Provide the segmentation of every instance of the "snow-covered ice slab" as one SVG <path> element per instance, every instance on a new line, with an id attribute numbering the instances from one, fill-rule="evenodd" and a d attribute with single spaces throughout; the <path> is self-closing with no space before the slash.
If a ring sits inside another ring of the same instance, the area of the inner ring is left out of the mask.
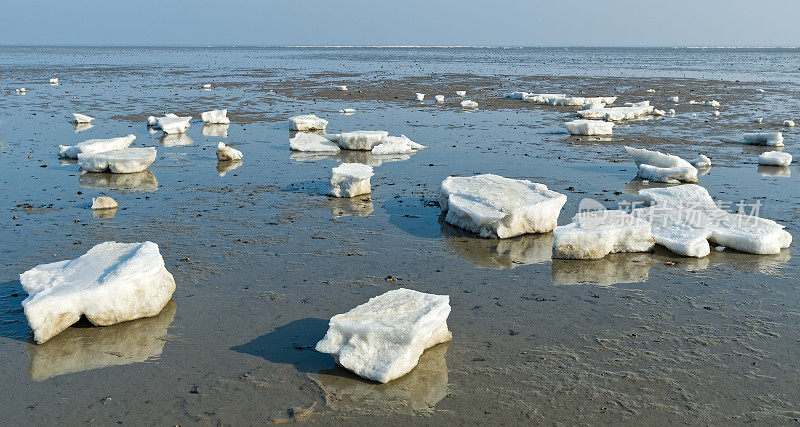
<path id="1" fill-rule="evenodd" d="M 521 100 L 526 98 L 529 96 L 528 92 L 524 92 L 516 91 L 518 92 L 513 92 L 505 94 L 504 97 L 506 99 Z"/>
<path id="2" fill-rule="evenodd" d="M 477 109 L 478 107 L 478 103 L 474 101 L 470 100 L 465 100 L 461 102 L 461 104 L 462 108 L 469 109 Z"/>
<path id="3" fill-rule="evenodd" d="M 191 116 L 183 117 L 174 117 L 166 116 L 157 119 L 157 125 L 164 133 L 169 134 L 178 134 L 185 133 L 190 126 Z"/>
<path id="4" fill-rule="evenodd" d="M 457 91 L 455 92 L 457 96 L 461 97 L 465 97 L 466 95 L 466 91 Z"/>
<path id="5" fill-rule="evenodd" d="M 155 147 L 147 147 L 143 148 L 127 148 L 97 153 L 84 153 L 78 155 L 78 163 L 81 168 L 88 172 L 104 172 L 109 171 L 112 173 L 134 173 L 144 171 L 155 161 L 157 153 Z"/>
<path id="6" fill-rule="evenodd" d="M 712 164 L 711 159 L 706 156 L 701 154 L 701 155 L 690 163 L 697 168 L 708 168 L 712 166 Z"/>
<path id="7" fill-rule="evenodd" d="M 548 99 L 548 104 L 555 106 L 582 106 L 585 104 L 612 104 L 616 101 L 617 97 L 553 97 Z"/>
<path id="8" fill-rule="evenodd" d="M 26 317 L 34 333 L 35 341 L 41 344 L 64 330 L 84 316 L 95 326 L 105 326 L 157 315 L 169 301 L 175 289 L 175 282 L 172 275 L 167 271 L 157 245 L 151 242 L 137 243 L 104 242 L 95 246 L 79 258 L 40 265 L 20 275 L 20 281 L 23 288 L 29 295 L 22 303 Z"/>
<path id="9" fill-rule="evenodd" d="M 353 197 L 358 195 L 371 193 L 371 187 L 370 178 L 374 175 L 372 166 L 358 163 L 344 163 L 332 169 L 332 176 L 330 181 L 331 189 L 330 194 L 335 197 Z"/>
<path id="10" fill-rule="evenodd" d="M 132 133 L 126 136 L 106 139 L 91 139 L 72 146 L 59 146 L 59 156 L 63 158 L 68 158 L 77 159 L 80 154 L 85 153 L 97 153 L 114 150 L 127 148 L 137 138 Z"/>
<path id="11" fill-rule="evenodd" d="M 399 378 L 411 371 L 417 364 L 425 349 L 453 339 L 446 322 L 450 311 L 449 296 L 427 294 L 401 287 L 370 299 L 367 303 L 358 306 L 346 313 L 337 315 L 331 318 L 326 336 L 316 344 L 316 351 L 333 354 L 338 364 L 365 378 L 383 383 Z"/>
<path id="12" fill-rule="evenodd" d="M 74 122 L 80 124 L 91 123 L 94 119 L 94 118 L 87 115 L 77 113 L 73 113 Z"/>
<path id="13" fill-rule="evenodd" d="M 290 149 L 294 151 L 307 152 L 322 152 L 333 153 L 341 151 L 339 147 L 328 139 L 321 135 L 299 132 L 292 138 L 290 138 Z"/>
<path id="14" fill-rule="evenodd" d="M 615 121 L 630 120 L 652 114 L 654 110 L 654 106 L 645 105 L 640 106 L 616 107 L 599 108 L 580 110 L 577 111 L 578 116 L 585 119 L 602 119 L 608 121 Z"/>
<path id="15" fill-rule="evenodd" d="M 416 143 L 412 141 L 404 135 L 399 136 L 401 137 L 395 137 L 389 136 L 383 139 L 380 144 L 372 148 L 371 153 L 375 155 L 412 154 L 418 150 L 426 148 L 424 145 Z"/>
<path id="16" fill-rule="evenodd" d="M 781 132 L 772 132 L 768 133 L 753 133 L 744 135 L 744 139 L 745 143 L 753 145 L 776 146 L 780 147 L 784 146 L 783 140 L 783 136 Z"/>
<path id="17" fill-rule="evenodd" d="M 363 150 L 367 151 L 379 144 L 388 136 L 388 132 L 384 131 L 376 131 L 360 130 L 349 132 L 341 133 L 338 138 L 337 143 L 342 149 L 355 150 Z"/>
<path id="18" fill-rule="evenodd" d="M 423 101 L 426 95 L 427 94 L 421 93 L 415 93 L 415 97 L 417 101 Z"/>
<path id="19" fill-rule="evenodd" d="M 118 203 L 112 198 L 107 196 L 100 196 L 92 199 L 92 203 L 91 210 L 104 209 L 114 209 L 118 207 Z"/>
<path id="20" fill-rule="evenodd" d="M 692 257 L 706 257 L 710 252 L 710 243 L 750 254 L 776 254 L 791 244 L 792 236 L 779 223 L 753 215 L 730 213 L 720 208 L 714 201 L 705 188 L 692 184 L 665 188 L 653 188 L 640 190 L 639 194 L 650 207 L 634 209 L 632 215 L 650 222 L 656 243 L 680 255 Z"/>
<path id="21" fill-rule="evenodd" d="M 318 117 L 314 115 L 300 115 L 289 118 L 289 126 L 290 130 L 301 131 L 305 131 L 324 130 L 328 124 L 327 120 Z"/>
<path id="22" fill-rule="evenodd" d="M 506 238 L 531 233 L 548 233 L 556 227 L 560 211 L 568 198 L 564 195 L 548 189 L 546 185 L 524 180 L 511 179 L 491 174 L 485 174 L 468 177 L 460 177 L 450 176 L 443 181 L 439 200 L 442 211 L 447 213 L 445 219 L 447 223 L 470 231 L 486 238 Z"/>
<path id="23" fill-rule="evenodd" d="M 773 151 L 769 151 L 760 155 L 758 161 L 758 165 L 769 166 L 776 166 L 785 167 L 790 165 L 793 159 L 791 154 L 783 152 Z"/>
<path id="24" fill-rule="evenodd" d="M 619 210 L 598 210 L 576 213 L 571 224 L 554 228 L 554 241 L 553 258 L 566 259 L 600 259 L 611 253 L 644 252 L 649 251 L 655 246 L 655 240 L 652 235 L 650 223 Z"/>
<path id="25" fill-rule="evenodd" d="M 568 132 L 572 135 L 584 135 L 588 136 L 595 135 L 612 135 L 614 123 L 600 120 L 592 120 L 580 119 L 565 123 Z"/>
<path id="26" fill-rule="evenodd" d="M 561 98 L 565 98 L 567 94 L 555 94 L 542 93 L 538 94 L 528 94 L 524 99 L 525 102 L 530 102 L 536 104 L 550 104 L 550 99 Z"/>
<path id="27" fill-rule="evenodd" d="M 201 118 L 204 123 L 211 124 L 220 124 L 224 125 L 226 124 L 230 124 L 230 120 L 227 116 L 227 112 L 226 108 L 221 110 L 213 110 L 201 113 Z"/>
<path id="28" fill-rule="evenodd" d="M 671 183 L 697 183 L 698 170 L 687 161 L 677 156 L 665 154 L 659 152 L 642 149 L 638 149 L 626 146 L 625 148 L 638 167 L 638 175 L 640 178 L 658 182 Z"/>
<path id="29" fill-rule="evenodd" d="M 243 156 L 242 152 L 233 148 L 227 146 L 223 142 L 219 142 L 217 147 L 216 154 L 218 161 L 227 161 L 242 160 Z"/>

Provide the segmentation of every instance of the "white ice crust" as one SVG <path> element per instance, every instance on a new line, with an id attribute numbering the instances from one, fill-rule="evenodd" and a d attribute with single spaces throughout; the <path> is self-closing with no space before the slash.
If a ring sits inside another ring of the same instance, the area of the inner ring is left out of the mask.
<path id="1" fill-rule="evenodd" d="M 333 153 L 341 151 L 339 147 L 324 136 L 310 133 L 298 132 L 294 137 L 290 138 L 290 149 L 294 151 L 307 152 L 324 152 Z"/>
<path id="2" fill-rule="evenodd" d="M 324 130 L 328 124 L 327 120 L 318 117 L 314 115 L 299 115 L 289 118 L 289 126 L 290 130 L 303 131 Z"/>
<path id="3" fill-rule="evenodd" d="M 95 210 L 98 209 L 108 209 L 117 208 L 118 204 L 113 198 L 106 196 L 100 196 L 92 199 L 92 204 L 91 209 Z"/>

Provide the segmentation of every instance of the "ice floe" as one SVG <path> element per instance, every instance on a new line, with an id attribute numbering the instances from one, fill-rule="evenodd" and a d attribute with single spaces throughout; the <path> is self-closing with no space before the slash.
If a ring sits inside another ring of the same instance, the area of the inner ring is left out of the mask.
<path id="1" fill-rule="evenodd" d="M 227 112 L 226 108 L 221 110 L 214 110 L 208 111 L 201 113 L 201 118 L 204 123 L 209 124 L 222 124 L 220 125 L 230 124 L 230 120 L 227 116 Z"/>
<path id="2" fill-rule="evenodd" d="M 102 196 L 92 199 L 91 210 L 106 209 L 114 209 L 118 207 L 118 203 L 112 198 L 107 196 Z"/>
<path id="3" fill-rule="evenodd" d="M 79 154 L 86 153 L 96 153 L 126 148 L 130 146 L 132 142 L 136 139 L 135 135 L 131 134 L 122 137 L 103 139 L 91 139 L 72 146 L 59 146 L 59 157 L 66 158 L 77 159 Z"/>
<path id="4" fill-rule="evenodd" d="M 379 144 L 373 147 L 371 151 L 373 155 L 411 154 L 419 150 L 426 148 L 424 145 L 416 143 L 412 141 L 404 135 L 398 137 L 387 136 Z"/>
<path id="5" fill-rule="evenodd" d="M 474 101 L 470 100 L 465 100 L 460 103 L 460 105 L 465 109 L 477 109 L 478 107 L 478 103 Z"/>
<path id="6" fill-rule="evenodd" d="M 143 171 L 155 161 L 157 153 L 155 147 L 147 147 L 143 148 L 126 148 L 96 153 L 83 153 L 78 155 L 78 163 L 81 168 L 88 172 L 105 172 L 109 171 L 112 173 L 134 173 Z"/>
<path id="7" fill-rule="evenodd" d="M 586 104 L 603 104 L 605 105 L 612 104 L 616 101 L 617 97 L 569 97 L 565 96 L 563 97 L 552 97 L 548 98 L 547 104 L 555 106 L 582 106 Z M 538 97 L 542 95 L 534 95 Z M 533 102 L 538 102 L 534 100 Z"/>
<path id="8" fill-rule="evenodd" d="M 568 259 L 600 259 L 611 253 L 642 252 L 650 251 L 655 246 L 655 240 L 651 233 L 651 225 L 646 221 L 635 217 L 626 212 L 619 210 L 604 210 L 583 211 L 574 216 L 571 224 L 554 228 L 554 241 L 553 258 Z"/>
<path id="9" fill-rule="evenodd" d="M 710 252 L 709 242 L 739 251 L 754 254 L 777 254 L 791 243 L 792 237 L 782 226 L 773 221 L 759 217 L 752 212 L 730 213 L 720 208 L 705 188 L 692 184 L 664 188 L 643 189 L 638 193 L 650 207 L 634 209 L 632 214 L 651 223 L 653 235 L 657 243 L 678 254 L 691 257 L 706 257 Z"/>
<path id="10" fill-rule="evenodd" d="M 675 103 L 678 103 L 680 100 L 679 96 L 674 96 L 669 98 L 668 97 L 668 101 Z"/>
<path id="11" fill-rule="evenodd" d="M 694 167 L 699 168 L 707 168 L 711 166 L 712 165 L 711 160 L 711 159 L 706 156 L 701 154 L 694 160 L 691 163 Z"/>
<path id="12" fill-rule="evenodd" d="M 618 121 L 636 119 L 653 113 L 655 107 L 648 105 L 632 105 L 630 106 L 617 107 L 597 108 L 576 111 L 579 117 L 586 119 L 602 119 L 608 121 Z"/>
<path id="13" fill-rule="evenodd" d="M 304 152 L 318 152 L 335 153 L 340 151 L 339 147 L 328 139 L 321 135 L 299 132 L 289 140 L 290 150 Z"/>
<path id="14" fill-rule="evenodd" d="M 646 180 L 668 183 L 696 183 L 698 170 L 687 161 L 677 156 L 643 149 L 638 149 L 626 146 L 625 149 L 632 158 L 638 167 L 638 176 Z"/>
<path id="15" fill-rule="evenodd" d="M 332 176 L 330 181 L 331 189 L 330 194 L 335 197 L 352 197 L 363 194 L 367 194 L 371 192 L 371 187 L 370 178 L 374 175 L 372 166 L 358 163 L 344 163 L 332 169 Z"/>
<path id="16" fill-rule="evenodd" d="M 58 85 L 59 81 L 59 79 L 57 78 L 52 78 L 48 80 L 51 85 Z"/>
<path id="17" fill-rule="evenodd" d="M 216 152 L 216 156 L 219 161 L 227 161 L 242 160 L 243 156 L 242 152 L 233 148 L 226 146 L 226 144 L 219 141 Z"/>
<path id="18" fill-rule="evenodd" d="M 304 131 L 325 130 L 328 123 L 328 121 L 313 115 L 299 115 L 289 118 L 289 124 L 290 130 L 300 131 Z"/>
<path id="19" fill-rule="evenodd" d="M 560 211 L 566 201 L 567 196 L 548 189 L 546 185 L 524 180 L 511 179 L 491 174 L 466 177 L 450 176 L 442 182 L 439 202 L 443 212 L 447 212 L 445 219 L 447 223 L 470 231 L 486 238 L 506 238 L 531 233 L 546 233 L 555 229 Z"/>
<path id="20" fill-rule="evenodd" d="M 191 116 L 183 117 L 177 117 L 166 116 L 157 119 L 157 125 L 164 133 L 169 134 L 180 134 L 185 133 L 190 126 Z"/>
<path id="21" fill-rule="evenodd" d="M 81 124 L 91 123 L 94 119 L 94 118 L 87 115 L 77 113 L 73 113 L 74 123 Z"/>
<path id="22" fill-rule="evenodd" d="M 445 100 L 445 99 L 444 95 L 435 95 L 435 101 L 438 103 L 444 102 Z"/>
<path id="23" fill-rule="evenodd" d="M 363 150 L 368 151 L 380 143 L 388 136 L 388 132 L 384 131 L 378 131 L 360 130 L 358 131 L 346 132 L 338 134 L 338 138 L 336 141 L 340 148 L 351 150 Z"/>
<path id="24" fill-rule="evenodd" d="M 356 113 L 356 110 L 351 108 L 345 108 L 347 109 L 343 109 L 339 110 L 339 113 L 342 114 L 347 115 L 351 115 Z"/>
<path id="25" fill-rule="evenodd" d="M 776 166 L 785 167 L 790 165 L 792 161 L 792 155 L 788 153 L 776 151 L 767 151 L 760 155 L 758 159 L 758 164 L 765 166 Z"/>
<path id="26" fill-rule="evenodd" d="M 783 136 L 781 132 L 772 132 L 768 133 L 753 133 L 744 135 L 744 142 L 748 144 L 755 145 L 773 146 L 780 147 L 784 146 L 783 140 Z"/>
<path id="27" fill-rule="evenodd" d="M 203 89 L 209 89 L 213 86 L 210 84 L 203 84 Z"/>
<path id="28" fill-rule="evenodd" d="M 85 316 L 88 321 L 97 326 L 105 326 L 157 315 L 166 305 L 175 289 L 175 282 L 172 276 L 166 269 L 157 245 L 151 242 L 137 243 L 104 242 L 95 246 L 79 258 L 40 265 L 20 275 L 20 284 L 29 295 L 22 303 L 24 312 L 33 331 L 36 342 L 42 344 Z"/>
<path id="29" fill-rule="evenodd" d="M 345 313 L 334 316 L 330 319 L 329 328 L 325 336 L 316 346 L 317 351 L 334 355 L 338 364 L 365 378 L 383 383 L 399 378 L 411 371 L 417 364 L 425 349 L 451 340 L 452 336 L 447 326 L 446 320 L 450 312 L 449 296 L 428 294 L 408 289 L 402 288 L 389 291 L 366 302 Z"/>
<path id="30" fill-rule="evenodd" d="M 466 95 L 466 91 L 457 91 L 455 92 L 457 96 L 461 97 L 465 97 Z"/>
<path id="31" fill-rule="evenodd" d="M 415 97 L 417 101 L 423 101 L 426 95 L 427 94 L 421 93 L 415 93 Z"/>
<path id="32" fill-rule="evenodd" d="M 796 123 L 792 120 L 784 120 L 783 122 L 783 126 L 790 127 L 795 127 L 796 125 Z"/>
<path id="33" fill-rule="evenodd" d="M 336 85 L 333 87 L 337 90 L 342 91 L 348 91 L 348 87 L 345 85 Z"/>
<path id="34" fill-rule="evenodd" d="M 527 98 L 529 94 L 526 92 L 512 92 L 504 95 L 504 98 L 507 99 L 521 100 Z"/>
<path id="35" fill-rule="evenodd" d="M 595 135 L 611 135 L 613 132 L 614 123 L 600 120 L 592 120 L 580 119 L 565 123 L 568 132 L 572 135 L 584 135 L 588 136 Z"/>

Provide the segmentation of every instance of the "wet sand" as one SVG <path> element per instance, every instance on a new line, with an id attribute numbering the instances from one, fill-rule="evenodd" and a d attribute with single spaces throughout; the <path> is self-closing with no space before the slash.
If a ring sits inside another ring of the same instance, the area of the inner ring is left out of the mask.
<path id="1" fill-rule="evenodd" d="M 785 83 L 666 77 L 617 78 L 478 74 L 433 72 L 400 76 L 337 71 L 339 63 L 356 66 L 334 54 L 316 70 L 251 63 L 220 66 L 213 55 L 181 66 L 14 67 L 0 61 L 0 155 L 4 215 L 0 220 L 3 266 L 0 281 L 0 366 L 0 410 L 9 424 L 255 424 L 290 421 L 356 425 L 371 422 L 426 424 L 544 423 L 593 424 L 785 424 L 800 419 L 798 259 L 793 246 L 776 256 L 756 256 L 726 251 L 699 260 L 679 257 L 659 248 L 652 254 L 617 254 L 598 261 L 550 260 L 551 234 L 503 240 L 483 240 L 445 224 L 436 203 L 440 181 L 450 174 L 494 173 L 541 182 L 569 197 L 558 223 L 568 223 L 582 197 L 591 197 L 613 208 L 621 200 L 634 200 L 642 184 L 622 147 L 626 144 L 671 152 L 689 158 L 706 153 L 715 163 L 699 182 L 722 200 L 762 201 L 761 215 L 784 224 L 797 237 L 800 197 L 797 165 L 773 174 L 756 167 L 758 149 L 737 144 L 743 131 L 784 130 L 788 151 L 795 154 L 797 131 L 775 125 L 789 115 L 799 87 Z M 44 345 L 34 345 L 20 303 L 25 297 L 16 275 L 40 263 L 76 257 L 104 240 L 156 242 L 178 285 L 172 301 L 159 316 L 103 329 L 78 324 Z M 383 386 L 357 378 L 312 348 L 325 332 L 329 317 L 398 286 L 451 296 L 453 341 L 427 350 L 415 371 Z M 652 99 L 657 108 L 678 110 L 676 116 L 620 124 L 611 140 L 568 137 L 562 126 L 575 108 L 538 106 L 498 98 L 510 90 L 620 96 L 619 103 Z M 379 158 L 361 152 L 329 156 L 289 153 L 285 118 L 303 112 L 329 119 L 328 130 L 385 129 L 430 147 L 408 157 Z M 57 160 L 56 145 L 134 133 L 136 146 L 156 145 L 160 154 L 148 172 L 122 177 L 109 174 L 81 175 L 76 164 Z M 206 130 L 196 120 L 184 140 L 149 133 L 143 119 L 165 111 L 196 116 L 211 108 L 228 108 L 232 123 L 226 130 Z M 346 200 L 325 197 L 330 168 L 344 160 L 376 165 L 372 195 Z M 100 194 L 113 196 L 121 205 L 112 218 L 96 218 L 87 206 Z M 220 140 L 244 152 L 242 164 L 217 164 L 213 149 Z M 97 117 L 94 127 L 77 133 L 66 117 L 75 110 Z M 481 108 L 465 113 L 458 104 L 454 92 L 463 89 Z M 721 117 L 712 117 L 712 107 L 685 104 L 690 99 L 721 101 Z M 55 73 L 62 84 L 53 88 L 34 79 Z M 421 104 L 410 98 L 423 91 L 432 99 Z M 12 94 L 18 84 L 29 88 L 25 96 Z M 665 102 L 673 94 L 682 97 L 678 107 Z M 431 101 L 438 92 L 447 97 L 443 106 Z M 333 84 L 348 84 L 350 92 L 333 91 Z M 355 115 L 338 115 L 342 108 L 357 108 Z M 752 115 L 765 117 L 765 124 L 751 124 Z M 53 65 L 69 59 L 44 55 Z"/>

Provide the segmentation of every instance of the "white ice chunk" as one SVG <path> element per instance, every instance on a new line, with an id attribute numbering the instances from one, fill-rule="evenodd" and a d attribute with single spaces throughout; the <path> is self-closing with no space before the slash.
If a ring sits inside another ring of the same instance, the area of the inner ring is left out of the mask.
<path id="1" fill-rule="evenodd" d="M 597 108 L 577 111 L 578 116 L 585 119 L 603 119 L 607 121 L 614 121 L 629 120 L 641 117 L 652 113 L 654 109 L 654 106 L 645 105 L 643 106 L 613 107 L 607 108 Z"/>
<path id="2" fill-rule="evenodd" d="M 466 91 L 456 91 L 456 95 L 460 97 L 465 97 L 466 95 Z"/>
<path id="3" fill-rule="evenodd" d="M 57 85 L 59 83 L 59 79 L 57 78 L 52 78 L 48 80 L 51 85 Z"/>
<path id="4" fill-rule="evenodd" d="M 109 171 L 112 173 L 134 173 L 143 171 L 155 161 L 157 153 L 155 147 L 147 147 L 143 148 L 126 148 L 96 153 L 83 153 L 78 155 L 78 163 L 81 168 L 88 172 L 104 172 Z"/>
<path id="5" fill-rule="evenodd" d="M 59 157 L 77 159 L 79 154 L 84 153 L 99 153 L 101 152 L 122 149 L 129 147 L 136 138 L 133 134 L 126 135 L 128 136 L 105 139 L 91 139 L 72 146 L 59 146 Z"/>
<path id="6" fill-rule="evenodd" d="M 664 188 L 641 189 L 639 193 L 651 207 L 635 209 L 632 214 L 651 223 L 653 235 L 657 243 L 680 255 L 695 257 L 706 257 L 710 252 L 709 242 L 743 252 L 755 254 L 777 254 L 791 243 L 792 237 L 782 226 L 773 221 L 745 212 L 734 214 L 719 208 L 706 190 L 698 185 L 691 184 Z"/>
<path id="7" fill-rule="evenodd" d="M 654 89 L 649 89 L 645 91 L 648 93 L 654 93 L 657 91 Z"/>
<path id="8" fill-rule="evenodd" d="M 164 133 L 169 134 L 178 134 L 185 133 L 190 126 L 191 116 L 183 117 L 179 117 L 177 116 L 173 117 L 168 115 L 157 119 L 157 125 Z"/>
<path id="9" fill-rule="evenodd" d="M 668 99 L 668 101 L 675 103 L 678 103 L 680 100 L 679 96 L 673 96 Z"/>
<path id="10" fill-rule="evenodd" d="M 713 100 L 709 102 L 708 101 L 707 105 L 717 108 L 720 107 L 720 103 L 718 101 L 714 100 Z"/>
<path id="11" fill-rule="evenodd" d="M 209 89 L 213 86 L 210 84 L 204 84 L 203 87 L 205 89 Z"/>
<path id="12" fill-rule="evenodd" d="M 717 110 L 715 110 L 712 114 L 717 117 L 720 116 L 720 112 Z"/>
<path id="13" fill-rule="evenodd" d="M 337 90 L 342 91 L 348 91 L 348 87 L 345 85 L 336 85 L 333 87 Z"/>
<path id="14" fill-rule="evenodd" d="M 788 153 L 775 151 L 770 151 L 762 153 L 759 157 L 758 162 L 759 165 L 768 166 L 778 166 L 785 167 L 790 165 L 792 161 L 792 155 Z"/>
<path id="15" fill-rule="evenodd" d="M 106 196 L 100 196 L 100 197 L 92 199 L 92 204 L 91 209 L 95 210 L 98 209 L 108 209 L 117 208 L 118 204 L 113 198 Z"/>
<path id="16" fill-rule="evenodd" d="M 478 103 L 474 101 L 470 100 L 465 100 L 461 102 L 461 106 L 466 109 L 477 109 L 478 107 Z"/>
<path id="17" fill-rule="evenodd" d="M 690 163 L 697 168 L 704 168 L 712 166 L 711 159 L 706 156 L 701 154 L 700 156 Z"/>
<path id="18" fill-rule="evenodd" d="M 649 107 L 650 105 L 650 101 L 648 100 L 644 100 L 646 101 L 637 102 L 633 103 L 629 102 L 623 104 L 624 107 Z"/>
<path id="19" fill-rule="evenodd" d="M 677 183 L 681 182 L 692 183 L 696 183 L 698 170 L 687 161 L 677 156 L 665 154 L 659 152 L 642 149 L 638 149 L 626 146 L 625 148 L 636 164 L 639 168 L 638 177 L 652 181 L 668 183 Z"/>
<path id="20" fill-rule="evenodd" d="M 677 112 L 673 109 L 669 109 L 668 112 L 668 114 L 673 115 L 677 114 L 675 113 Z"/>
<path id="21" fill-rule="evenodd" d="M 339 110 L 339 112 L 340 114 L 351 115 L 356 113 L 356 110 L 351 108 L 344 108 L 346 109 Z"/>
<path id="22" fill-rule="evenodd" d="M 33 331 L 36 342 L 41 344 L 64 330 L 84 316 L 94 325 L 105 326 L 157 315 L 169 301 L 175 288 L 174 278 L 166 269 L 157 245 L 151 242 L 129 243 L 104 242 L 95 246 L 79 258 L 40 265 L 20 275 L 20 281 L 23 288 L 29 295 L 22 303 L 24 312 Z"/>
<path id="23" fill-rule="evenodd" d="M 759 89 L 756 89 L 756 92 L 760 93 L 764 93 L 765 91 L 765 90 L 761 88 L 757 88 Z"/>
<path id="24" fill-rule="evenodd" d="M 332 176 L 330 181 L 331 189 L 330 195 L 337 197 L 352 197 L 363 194 L 367 194 L 371 192 L 370 178 L 374 175 L 372 166 L 356 163 L 344 163 L 332 169 Z"/>
<path id="25" fill-rule="evenodd" d="M 423 101 L 425 97 L 426 94 L 422 93 L 415 93 L 416 100 L 419 101 Z"/>
<path id="26" fill-rule="evenodd" d="M 667 114 L 664 110 L 656 109 L 653 110 L 653 115 L 658 116 L 663 116 Z"/>
<path id="27" fill-rule="evenodd" d="M 221 110 L 213 110 L 201 113 L 201 118 L 204 123 L 211 124 L 230 124 L 230 120 L 227 117 L 227 112 L 226 108 Z"/>
<path id="28" fill-rule="evenodd" d="M 581 106 L 585 104 L 599 103 L 606 104 L 612 104 L 616 101 L 617 97 L 553 97 L 548 99 L 548 104 L 556 106 Z"/>
<path id="29" fill-rule="evenodd" d="M 418 150 L 425 148 L 425 146 L 412 141 L 404 135 L 400 137 L 391 137 L 391 136 L 384 138 L 380 144 L 372 148 L 371 153 L 375 155 L 407 154 L 411 154 Z"/>
<path id="30" fill-rule="evenodd" d="M 585 135 L 589 136 L 594 135 L 611 135 L 613 132 L 614 123 L 598 120 L 592 120 L 580 119 L 565 123 L 566 128 L 571 135 Z"/>
<path id="31" fill-rule="evenodd" d="M 341 151 L 339 147 L 328 139 L 321 135 L 299 132 L 289 141 L 290 149 L 294 151 L 309 152 L 329 152 L 333 153 Z"/>
<path id="32" fill-rule="evenodd" d="M 780 147 L 784 146 L 783 140 L 783 136 L 781 132 L 771 132 L 769 133 L 753 133 L 744 135 L 744 139 L 745 143 L 753 145 L 757 145 L 774 146 Z"/>
<path id="33" fill-rule="evenodd" d="M 594 109 L 605 108 L 606 104 L 601 102 L 591 102 L 583 104 L 580 108 L 582 110 Z"/>
<path id="34" fill-rule="evenodd" d="M 347 132 L 340 134 L 337 143 L 342 149 L 355 150 L 370 150 L 375 146 L 381 143 L 382 140 L 388 136 L 388 132 L 384 131 L 374 131 L 361 130 L 357 131 Z"/>
<path id="35" fill-rule="evenodd" d="M 549 104 L 550 99 L 559 98 L 565 98 L 567 94 L 552 94 L 543 93 L 539 94 L 530 94 L 523 100 L 526 102 L 530 102 L 536 104 Z"/>
<path id="36" fill-rule="evenodd" d="M 415 367 L 425 349 L 453 339 L 446 322 L 450 311 L 449 296 L 428 294 L 404 288 L 389 291 L 379 296 L 372 298 L 366 303 L 358 306 L 346 313 L 333 316 L 329 323 L 329 328 L 324 338 L 316 344 L 316 351 L 333 354 L 338 364 L 365 378 L 384 383 L 403 376 Z"/>
<path id="37" fill-rule="evenodd" d="M 445 101 L 445 99 L 444 95 L 435 95 L 435 99 L 437 103 L 440 103 Z"/>
<path id="38" fill-rule="evenodd" d="M 763 123 L 763 118 L 755 118 L 754 121 L 756 123 Z"/>
<path id="39" fill-rule="evenodd" d="M 77 113 L 73 113 L 74 121 L 76 123 L 80 124 L 91 123 L 94 118 L 87 115 Z"/>
<path id="40" fill-rule="evenodd" d="M 223 161 L 242 160 L 243 156 L 242 152 L 227 146 L 223 142 L 219 142 L 217 147 L 216 154 L 218 161 Z"/>
<path id="41" fill-rule="evenodd" d="M 314 115 L 299 115 L 289 118 L 289 124 L 290 130 L 303 131 L 324 130 L 329 122 Z"/>
<path id="42" fill-rule="evenodd" d="M 504 95 L 504 98 L 509 99 L 520 100 L 524 99 L 528 97 L 528 92 L 521 92 L 517 91 L 519 92 L 514 92 L 508 93 Z"/>
<path id="43" fill-rule="evenodd" d="M 652 235 L 650 223 L 619 210 L 597 210 L 578 213 L 574 216 L 571 224 L 554 228 L 554 241 L 553 258 L 564 259 L 600 259 L 611 253 L 644 252 L 649 251 L 655 246 L 655 240 Z"/>
<path id="44" fill-rule="evenodd" d="M 485 174 L 468 177 L 460 177 L 450 176 L 442 182 L 441 193 L 439 202 L 443 212 L 447 212 L 445 219 L 447 223 L 470 231 L 484 237 L 492 237 L 507 238 L 530 233 L 548 233 L 555 228 L 560 211 L 566 201 L 566 196 L 548 189 L 546 185 L 524 180 L 511 179 L 491 174 Z"/>
<path id="45" fill-rule="evenodd" d="M 795 127 L 796 125 L 796 123 L 792 120 L 784 120 L 783 122 L 783 126 L 790 127 Z"/>

